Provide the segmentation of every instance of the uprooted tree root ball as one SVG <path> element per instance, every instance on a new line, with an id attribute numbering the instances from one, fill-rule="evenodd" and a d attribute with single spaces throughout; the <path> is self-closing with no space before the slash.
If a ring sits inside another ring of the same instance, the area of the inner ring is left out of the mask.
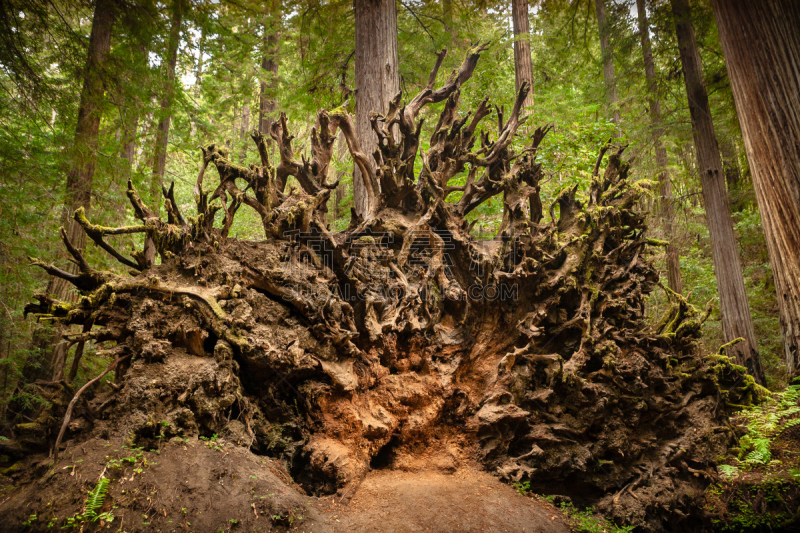
<path id="1" fill-rule="evenodd" d="M 652 530 L 686 530 L 701 511 L 698 502 L 733 434 L 725 423 L 730 406 L 752 401 L 757 386 L 721 354 L 703 358 L 696 348 L 703 317 L 679 295 L 669 293 L 673 308 L 656 327 L 645 323 L 644 298 L 659 286 L 657 271 L 646 259 L 648 247 L 664 244 L 646 238 L 644 216 L 634 208 L 649 183 L 630 183 L 621 148 L 602 151 L 583 202 L 574 187 L 563 191 L 549 208 L 549 222 L 543 222 L 537 149 L 548 130 L 536 129 L 523 151 L 511 146 L 521 124 L 520 109 L 529 88 L 523 85 L 507 118 L 496 107 L 496 133 L 483 133 L 477 126 L 492 112 L 487 98 L 471 113 L 458 113 L 460 88 L 472 74 L 483 47 L 475 46 L 442 88 L 433 89 L 442 52 L 425 89 L 404 106 L 397 95 L 385 115 L 371 115 L 380 149 L 365 155 L 345 111 L 319 112 L 311 138 L 311 158 L 297 161 L 285 115 L 273 124 L 270 134 L 281 160 L 270 162 L 266 139 L 253 131 L 262 162 L 247 168 L 232 163 L 224 146 L 203 147 L 203 166 L 195 186 L 196 217 L 182 216 L 172 190 L 164 190 L 167 222 L 154 215 L 129 182 L 128 195 L 141 224 L 113 229 L 92 224 L 81 210 L 74 215 L 89 237 L 133 272 L 128 276 L 94 270 L 62 232 L 63 241 L 78 268 L 74 274 L 33 259 L 36 265 L 73 283 L 82 294 L 76 303 L 55 301 L 43 294 L 25 310 L 40 319 L 82 325 L 84 332 L 68 337 L 73 343 L 98 342 L 117 375 L 112 391 L 91 401 L 57 402 L 39 419 L 59 455 L 63 444 L 117 434 L 133 447 L 155 448 L 172 437 L 224 435 L 255 453 L 284 460 L 296 482 L 311 494 L 349 493 L 376 463 L 400 465 L 445 435 L 507 481 L 529 481 L 532 491 L 569 496 L 576 503 L 589 504 L 618 521 Z M 337 183 L 329 182 L 328 171 L 337 129 L 343 134 L 369 197 L 369 212 L 353 216 L 347 230 L 333 234 L 326 225 L 327 200 Z M 505 206 L 497 240 L 489 245 L 474 240 L 465 216 L 496 195 Z M 252 208 L 263 222 L 264 240 L 244 242 L 227 236 L 240 207 Z M 130 259 L 109 246 L 106 236 L 144 233 L 145 247 Z M 445 102 L 426 152 L 419 149 L 424 105 Z M 220 181 L 211 192 L 203 187 L 209 165 L 217 169 Z M 287 177 L 293 176 L 301 187 L 286 189 Z M 213 223 L 221 211 L 221 228 Z"/>

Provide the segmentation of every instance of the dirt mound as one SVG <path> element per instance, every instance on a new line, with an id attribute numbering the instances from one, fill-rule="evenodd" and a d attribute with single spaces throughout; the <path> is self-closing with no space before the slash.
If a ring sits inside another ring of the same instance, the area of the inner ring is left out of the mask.
<path id="1" fill-rule="evenodd" d="M 251 531 L 286 531 L 301 523 L 308 526 L 310 531 L 331 531 L 320 514 L 310 503 L 312 499 L 293 481 L 281 463 L 255 455 L 245 448 L 217 436 L 202 439 L 175 437 L 152 451 L 127 446 L 122 438 L 93 438 L 70 447 L 62 454 L 63 459 L 52 467 L 46 458 L 26 466 L 15 482 L 18 488 L 0 501 L 0 532 L 52 531 L 71 526 L 88 532 L 106 529 L 131 532 L 178 531 L 182 532 Z M 87 514 L 88 501 L 103 479 L 108 479 L 105 494 L 94 514 Z"/>

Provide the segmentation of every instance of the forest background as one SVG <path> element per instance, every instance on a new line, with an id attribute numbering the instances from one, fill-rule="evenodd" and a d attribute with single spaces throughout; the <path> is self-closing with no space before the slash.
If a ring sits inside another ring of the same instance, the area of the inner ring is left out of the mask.
<path id="1" fill-rule="evenodd" d="M 102 83 L 95 165 L 91 189 L 91 220 L 106 225 L 133 224 L 133 213 L 126 209 L 126 182 L 130 178 L 151 206 L 160 204 L 161 184 L 174 184 L 177 201 L 186 213 L 194 203 L 192 191 L 202 161 L 198 145 L 227 144 L 233 160 L 247 164 L 260 160 L 248 132 L 266 128 L 282 111 L 297 134 L 296 149 L 306 154 L 316 109 L 346 106 L 355 113 L 355 22 L 352 2 L 221 0 L 136 1 L 115 3 L 108 58 L 93 67 Z M 446 78 L 476 41 L 491 41 L 461 99 L 463 109 L 473 108 L 489 93 L 493 102 L 511 107 L 515 92 L 514 42 L 529 41 L 532 61 L 533 100 L 528 108 L 528 127 L 553 124 L 538 153 L 546 174 L 541 189 L 545 207 L 565 188 L 579 184 L 585 190 L 600 149 L 611 139 L 627 146 L 626 156 L 633 161 L 633 179 L 659 180 L 655 135 L 649 101 L 654 94 L 645 77 L 637 5 L 646 5 L 669 174 L 673 198 L 672 216 L 666 221 L 655 187 L 640 207 L 648 212 L 652 236 L 664 239 L 666 227 L 679 257 L 684 294 L 697 308 L 713 308 L 704 330 L 704 351 L 714 353 L 723 342 L 716 281 L 687 98 L 670 1 L 606 0 L 606 27 L 615 73 L 616 103 L 609 102 L 595 1 L 589 0 L 544 0 L 528 5 L 529 35 L 515 36 L 511 3 L 403 0 L 396 3 L 398 68 L 404 102 L 425 85 L 437 52 L 449 49 L 439 76 Z M 21 406 L 41 401 L 27 382 L 50 373 L 53 334 L 47 326 L 22 319 L 23 305 L 49 284 L 45 273 L 27 266 L 29 256 L 58 263 L 61 246 L 57 230 L 63 223 L 67 177 L 76 160 L 75 132 L 87 70 L 94 4 L 78 0 L 0 0 L 0 89 L 0 378 L 1 419 L 9 405 Z M 786 384 L 775 288 L 730 86 L 711 6 L 707 0 L 689 2 L 720 152 L 758 347 L 769 388 L 780 389 Z M 345 229 L 353 202 L 353 163 L 343 145 L 332 162 L 342 183 L 329 210 L 331 228 Z M 492 240 L 502 218 L 502 201 L 495 197 L 469 216 L 479 239 Z M 245 211 L 237 217 L 231 236 L 259 239 L 261 222 Z M 106 364 L 88 344 L 74 382 L 84 382 Z M 108 270 L 122 268 L 90 243 L 86 252 L 91 263 Z M 648 313 L 655 322 L 668 304 L 664 291 L 655 291 L 648 302 Z M 118 236 L 112 242 L 119 251 L 131 248 L 136 237 Z M 666 254 L 653 256 L 666 285 Z M 441 103 L 425 111 L 432 117 L 439 113 Z M 66 354 L 67 369 L 76 355 Z"/>

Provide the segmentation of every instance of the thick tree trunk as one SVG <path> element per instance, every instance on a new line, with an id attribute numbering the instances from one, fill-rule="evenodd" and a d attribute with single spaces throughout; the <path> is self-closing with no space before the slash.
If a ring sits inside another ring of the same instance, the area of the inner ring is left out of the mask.
<path id="1" fill-rule="evenodd" d="M 738 252 L 723 171 L 702 71 L 702 66 L 697 46 L 688 0 L 671 0 L 690 111 L 698 170 L 700 174 L 719 296 L 724 342 L 729 342 L 740 337 L 745 340 L 732 348 L 738 362 L 746 367 L 760 384 L 764 384 L 764 380 Z"/>
<path id="2" fill-rule="evenodd" d="M 651 44 L 649 36 L 649 27 L 644 0 L 637 0 L 637 6 L 639 29 L 646 79 L 648 87 L 650 116 L 653 132 L 653 142 L 655 150 L 656 161 L 659 171 L 660 192 L 659 215 L 665 236 L 670 242 L 666 250 L 666 257 L 668 281 L 669 288 L 679 294 L 683 293 L 678 251 L 674 242 L 675 234 L 673 226 L 673 199 L 669 174 L 667 152 L 663 142 L 664 133 L 659 95 Z"/>
<path id="3" fill-rule="evenodd" d="M 355 18 L 355 74 L 356 96 L 356 133 L 364 153 L 368 155 L 368 162 L 374 169 L 374 162 L 371 155 L 377 147 L 377 138 L 371 127 L 369 116 L 371 112 L 386 114 L 388 103 L 400 90 L 397 51 L 397 22 L 395 0 L 354 0 Z M 353 179 L 354 197 L 354 206 L 357 213 L 363 216 L 372 208 L 361 171 L 356 166 Z"/>
<path id="4" fill-rule="evenodd" d="M 513 26 L 515 38 L 514 45 L 515 74 L 516 90 L 519 91 L 523 83 L 526 82 L 533 88 L 532 64 L 530 43 L 529 39 L 530 35 L 530 28 L 528 10 L 528 0 L 512 0 L 512 12 Z M 532 107 L 534 103 L 533 93 L 531 90 L 527 96 L 523 105 L 528 112 L 532 112 Z"/>
<path id="5" fill-rule="evenodd" d="M 800 5 L 794 0 L 752 0 L 748 2 L 733 0 L 712 0 L 731 85 L 745 144 L 775 280 L 786 363 L 790 375 L 798 375 L 798 355 L 800 351 L 800 99 Z"/>
<path id="6" fill-rule="evenodd" d="M 612 108 L 612 120 L 617 126 L 617 135 L 620 135 L 620 113 L 618 107 L 618 100 L 616 87 L 615 72 L 613 61 L 613 53 L 610 42 L 610 33 L 606 15 L 605 0 L 595 0 L 596 14 L 598 22 L 598 26 L 603 64 L 603 72 L 606 91 L 606 97 Z"/>
<path id="7" fill-rule="evenodd" d="M 156 137 L 153 172 L 151 183 L 151 199 L 160 199 L 166 164 L 167 150 L 175 87 L 175 70 L 177 62 L 177 55 L 180 39 L 180 32 L 183 16 L 183 0 L 173 0 L 173 10 L 169 38 L 166 55 L 164 59 L 165 69 L 165 82 L 162 95 L 160 117 Z M 160 202 L 156 201 L 153 206 L 158 215 Z"/>
<path id="8" fill-rule="evenodd" d="M 106 65 L 110 50 L 112 30 L 116 13 L 114 2 L 110 0 L 98 0 L 95 7 L 84 74 L 84 79 L 73 146 L 72 165 L 67 175 L 65 202 L 61 220 L 67 236 L 76 249 L 82 250 L 85 246 L 86 238 L 85 232 L 72 218 L 72 213 L 82 206 L 86 211 L 90 208 L 101 112 L 101 104 L 104 93 L 103 75 L 106 71 Z M 68 301 L 72 299 L 68 289 L 69 285 L 63 278 L 51 277 L 48 284 L 47 292 L 55 298 Z M 53 375 L 56 380 L 61 378 L 67 353 L 67 344 L 63 341 L 56 345 L 52 357 Z"/>
<path id="9" fill-rule="evenodd" d="M 279 66 L 279 48 L 281 13 L 280 6 L 276 1 L 268 5 L 267 20 L 263 27 L 263 53 L 261 67 L 259 117 L 258 129 L 266 138 L 267 143 L 271 143 L 269 132 L 274 119 L 271 115 L 277 109 L 276 95 L 278 82 L 277 78 Z"/>

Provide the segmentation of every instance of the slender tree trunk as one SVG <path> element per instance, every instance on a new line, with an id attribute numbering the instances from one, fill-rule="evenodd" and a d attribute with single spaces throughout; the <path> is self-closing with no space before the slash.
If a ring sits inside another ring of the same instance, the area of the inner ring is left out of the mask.
<path id="1" fill-rule="evenodd" d="M 276 97 L 278 82 L 277 78 L 279 66 L 279 45 L 281 13 L 279 4 L 273 2 L 269 7 L 267 21 L 264 25 L 263 54 L 261 66 L 262 71 L 260 86 L 259 130 L 271 144 L 269 131 L 274 120 L 273 114 L 277 107 Z"/>
<path id="2" fill-rule="evenodd" d="M 449 34 L 451 42 L 455 37 L 452 20 L 453 16 L 452 0 L 443 0 L 442 5 L 442 18 L 445 31 Z"/>
<path id="3" fill-rule="evenodd" d="M 720 151 L 725 179 L 727 186 L 731 203 L 732 212 L 740 212 L 744 207 L 744 201 L 741 188 L 741 171 L 737 159 L 736 149 L 732 143 L 724 139 L 720 141 Z"/>
<path id="4" fill-rule="evenodd" d="M 165 171 L 168 141 L 175 87 L 175 70 L 177 62 L 177 55 L 180 38 L 180 32 L 183 16 L 183 0 L 173 0 L 173 10 L 169 38 L 166 55 L 164 62 L 166 66 L 165 81 L 161 102 L 161 107 L 159 123 L 156 132 L 156 137 L 153 172 L 151 183 L 151 201 L 155 214 L 159 213 L 161 190 Z"/>
<path id="5" fill-rule="evenodd" d="M 786 364 L 790 376 L 799 374 L 798 357 L 800 353 L 800 32 L 800 4 L 794 0 L 752 0 L 745 2 L 734 0 L 712 0 L 735 103 L 743 136 L 775 280 Z"/>
<path id="6" fill-rule="evenodd" d="M 610 34 L 605 5 L 605 0 L 595 0 L 596 14 L 598 22 L 598 26 L 603 64 L 603 72 L 606 91 L 606 97 L 609 103 L 612 107 L 612 121 L 617 127 L 617 136 L 621 136 L 620 127 L 621 120 L 618 106 L 618 100 L 616 87 L 615 72 L 613 61 L 613 53 L 610 42 Z"/>
<path id="7" fill-rule="evenodd" d="M 345 214 L 340 210 L 340 205 L 344 198 L 345 194 L 345 184 L 343 183 L 336 187 L 334 198 L 335 203 L 333 211 L 334 216 L 334 220 Z M 340 135 L 337 144 L 337 161 L 341 164 L 342 160 L 347 156 L 348 151 L 344 135 Z M 335 177 L 335 179 L 340 180 L 343 176 L 345 171 L 339 171 Z"/>
<path id="8" fill-rule="evenodd" d="M 674 243 L 675 235 L 673 224 L 673 198 L 669 173 L 667 153 L 663 140 L 664 134 L 660 102 L 650 39 L 649 34 L 649 27 L 644 0 L 637 0 L 637 5 L 640 39 L 648 88 L 650 117 L 653 131 L 653 140 L 657 164 L 659 171 L 660 192 L 659 213 L 665 236 L 670 242 L 666 250 L 667 275 L 669 288 L 678 294 L 682 294 L 682 281 L 677 247 Z"/>
<path id="9" fill-rule="evenodd" d="M 388 103 L 400 90 L 397 53 L 397 23 L 395 0 L 354 0 L 355 18 L 355 74 L 356 96 L 356 133 L 365 154 L 370 154 L 369 163 L 375 166 L 371 155 L 377 147 L 377 138 L 372 130 L 369 119 L 370 112 L 385 113 L 388 109 Z M 370 200 L 363 182 L 360 172 L 356 167 L 353 180 L 354 196 L 354 205 L 357 213 L 363 215 L 370 210 Z"/>
<path id="10" fill-rule="evenodd" d="M 530 43 L 529 39 L 530 35 L 530 29 L 528 9 L 528 0 L 512 0 L 512 12 L 513 26 L 515 38 L 514 45 L 515 74 L 516 89 L 518 92 L 523 82 L 527 82 L 531 88 L 523 104 L 530 114 L 532 107 L 534 103 L 533 93 L 532 89 L 533 85 L 532 64 Z"/>
<path id="11" fill-rule="evenodd" d="M 138 94 L 133 91 L 123 91 L 124 104 L 120 110 L 123 120 L 122 143 L 120 156 L 128 162 L 124 171 L 126 179 L 130 178 L 134 169 L 135 154 L 137 146 L 136 140 L 141 118 L 140 114 L 141 102 Z M 134 47 L 134 67 L 129 74 L 129 80 L 141 79 L 142 73 L 148 71 L 148 58 L 150 42 L 146 41 Z"/>
<path id="12" fill-rule="evenodd" d="M 239 158 L 240 164 L 245 165 L 247 154 L 247 147 L 249 146 L 250 118 L 250 104 L 244 104 L 242 111 L 242 120 L 240 133 L 241 151 Z"/>
<path id="13" fill-rule="evenodd" d="M 204 60 L 203 56 L 205 52 L 206 35 L 206 31 L 204 25 L 201 29 L 201 35 L 198 46 L 198 59 L 196 63 L 195 82 L 195 88 L 199 89 L 202 79 L 203 72 Z"/>
<path id="14" fill-rule="evenodd" d="M 764 384 L 764 380 L 737 247 L 721 161 L 703 77 L 702 66 L 697 46 L 688 0 L 671 0 L 690 111 L 698 170 L 700 174 L 720 302 L 724 341 L 729 342 L 740 337 L 745 340 L 730 349 L 738 362 L 746 367 L 759 383 Z"/>
<path id="15" fill-rule="evenodd" d="M 117 8 L 112 0 L 97 0 L 94 13 L 78 113 L 78 118 L 72 151 L 72 163 L 67 175 L 65 201 L 61 221 L 68 237 L 75 247 L 82 250 L 85 246 L 86 238 L 84 231 L 72 218 L 73 212 L 80 207 L 90 209 L 101 113 L 101 106 L 104 94 L 104 81 L 111 42 L 111 35 Z M 56 380 L 61 378 L 67 353 L 67 343 L 61 340 L 55 347 L 52 356 L 53 375 Z M 57 299 L 69 301 L 73 299 L 68 290 L 68 283 L 60 278 L 52 277 L 48 284 L 47 292 Z M 55 334 L 54 341 L 60 336 L 60 331 Z"/>

